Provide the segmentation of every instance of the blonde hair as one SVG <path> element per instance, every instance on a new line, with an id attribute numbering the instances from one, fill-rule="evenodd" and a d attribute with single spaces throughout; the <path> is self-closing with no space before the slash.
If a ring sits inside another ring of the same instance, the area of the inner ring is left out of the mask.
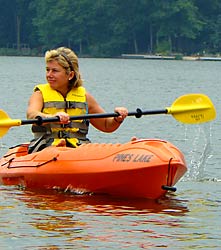
<path id="1" fill-rule="evenodd" d="M 69 81 L 70 88 L 74 87 L 78 87 L 83 85 L 83 80 L 81 79 L 81 75 L 79 71 L 78 57 L 77 56 L 71 49 L 64 47 L 59 47 L 59 48 L 52 50 L 47 51 L 45 54 L 45 62 L 47 63 L 54 60 L 58 62 L 66 71 L 67 75 L 68 74 L 72 71 L 74 71 L 74 77 L 70 80 Z"/>

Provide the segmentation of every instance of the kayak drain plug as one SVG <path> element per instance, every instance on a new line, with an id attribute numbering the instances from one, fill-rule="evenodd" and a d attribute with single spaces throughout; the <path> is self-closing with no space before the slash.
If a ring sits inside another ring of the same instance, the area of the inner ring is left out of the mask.
<path id="1" fill-rule="evenodd" d="M 164 190 L 169 191 L 176 192 L 177 188 L 176 190 L 176 187 L 175 187 L 164 185 L 163 184 L 161 188 Z"/>

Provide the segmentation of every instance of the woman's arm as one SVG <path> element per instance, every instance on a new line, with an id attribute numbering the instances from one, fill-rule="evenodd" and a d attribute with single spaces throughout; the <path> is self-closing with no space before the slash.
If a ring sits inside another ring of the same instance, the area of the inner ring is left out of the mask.
<path id="1" fill-rule="evenodd" d="M 123 107 L 119 107 L 115 108 L 114 112 L 117 112 L 121 115 L 117 117 L 100 118 L 90 119 L 91 124 L 96 128 L 101 131 L 106 132 L 112 132 L 116 130 L 120 125 L 126 117 L 128 113 L 127 109 Z M 89 114 L 100 113 L 105 113 L 105 110 L 102 108 L 91 94 L 87 92 L 86 94 L 88 105 L 88 109 Z"/>
<path id="2" fill-rule="evenodd" d="M 47 115 L 41 112 L 43 107 L 43 97 L 40 91 L 35 91 L 31 96 L 28 103 L 27 113 L 26 114 L 28 119 L 33 119 L 37 117 L 38 116 L 47 117 Z"/>

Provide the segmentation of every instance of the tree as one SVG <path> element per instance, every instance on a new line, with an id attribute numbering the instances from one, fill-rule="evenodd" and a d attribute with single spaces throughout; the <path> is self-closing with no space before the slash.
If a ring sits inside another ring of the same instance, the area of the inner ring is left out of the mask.
<path id="1" fill-rule="evenodd" d="M 220 0 L 205 0 L 203 1 L 199 0 L 195 0 L 195 5 L 198 7 L 201 19 L 203 20 L 204 24 L 203 28 L 201 32 L 198 36 L 196 40 L 197 45 L 197 50 L 206 53 L 210 52 L 214 53 L 219 52 L 221 51 L 221 22 L 220 18 L 221 14 L 221 4 Z"/>
<path id="2" fill-rule="evenodd" d="M 1 5 L 0 12 L 0 44 L 2 47 L 6 47 L 10 45 L 9 44 L 15 43 L 15 38 L 16 30 L 14 21 L 15 23 L 13 12 L 13 6 L 15 6 L 15 0 L 8 1 L 2 0 L 0 0 L 0 7 Z"/>
<path id="3" fill-rule="evenodd" d="M 123 53 L 172 53 L 177 52 L 190 54 L 204 51 L 213 53 L 220 52 L 221 47 L 220 42 L 221 36 L 220 32 L 221 18 L 221 0 L 120 0 L 83 0 L 79 1 L 69 0 L 0 0 L 0 47 L 15 47 L 19 52 L 22 44 L 29 44 L 31 48 L 37 48 L 41 53 L 48 49 L 60 46 L 67 46 L 73 48 L 79 55 L 102 56 L 118 56 Z"/>
<path id="4" fill-rule="evenodd" d="M 160 45 L 167 43 L 168 47 L 167 48 L 170 54 L 173 50 L 177 51 L 182 50 L 182 39 L 195 39 L 197 35 L 203 27 L 203 23 L 198 17 L 198 10 L 191 0 L 171 0 L 169 1 L 159 0 L 157 1 L 153 1 L 155 10 L 152 15 L 152 20 L 156 33 L 156 45 L 160 50 Z"/>

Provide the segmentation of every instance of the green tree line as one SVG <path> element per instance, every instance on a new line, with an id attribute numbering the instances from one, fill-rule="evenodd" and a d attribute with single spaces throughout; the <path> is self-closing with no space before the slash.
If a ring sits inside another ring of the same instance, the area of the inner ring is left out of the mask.
<path id="1" fill-rule="evenodd" d="M 68 46 L 75 50 L 79 55 L 86 56 L 119 56 L 123 53 L 143 54 L 172 54 L 179 53 L 184 55 L 199 54 L 218 54 L 221 50 L 221 0 L 0 0 L 0 53 L 37 54 L 42 54 L 45 50 L 60 46 Z"/>

